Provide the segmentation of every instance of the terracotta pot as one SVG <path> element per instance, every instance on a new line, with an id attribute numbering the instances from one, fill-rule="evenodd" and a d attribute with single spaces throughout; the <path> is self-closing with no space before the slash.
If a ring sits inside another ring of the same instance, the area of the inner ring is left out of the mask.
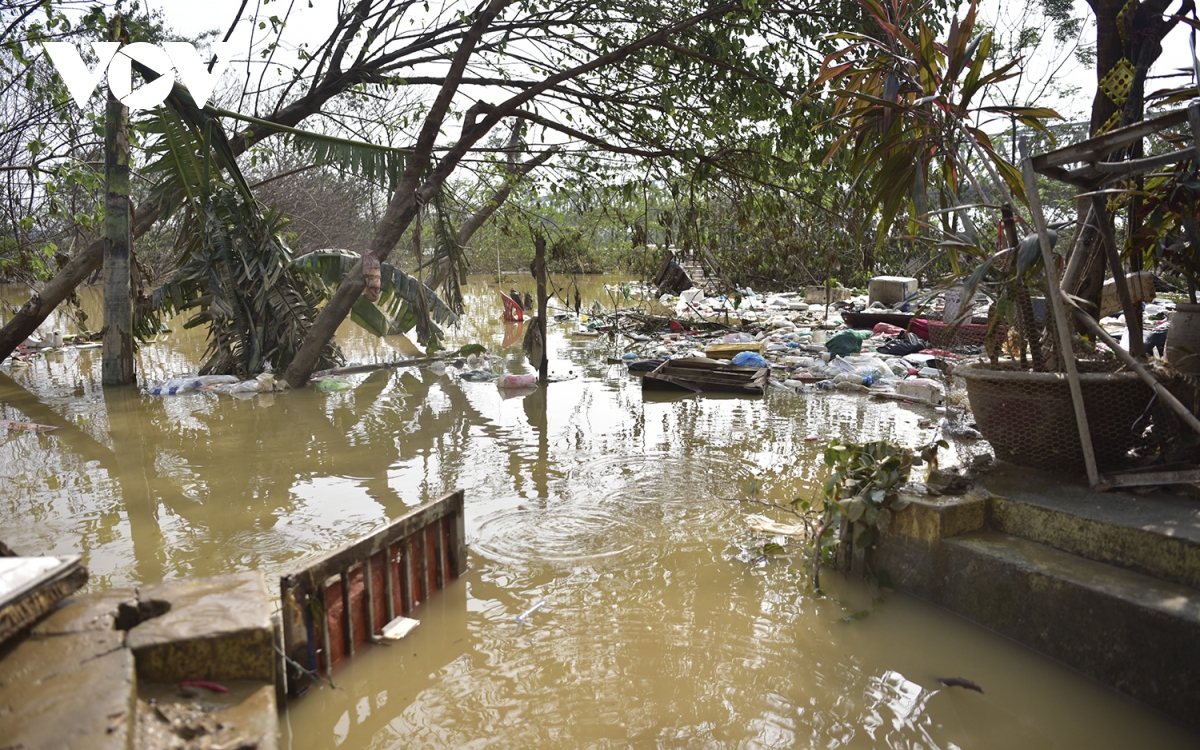
<path id="1" fill-rule="evenodd" d="M 1186 374 L 1200 374 L 1200 304 L 1180 303 L 1177 307 L 1168 332 L 1165 345 L 1166 358 L 1178 372 Z"/>

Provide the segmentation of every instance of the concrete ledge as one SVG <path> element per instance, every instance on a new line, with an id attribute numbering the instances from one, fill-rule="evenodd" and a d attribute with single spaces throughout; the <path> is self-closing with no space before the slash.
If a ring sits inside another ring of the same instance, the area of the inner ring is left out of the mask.
<path id="1" fill-rule="evenodd" d="M 1041 473 L 1005 467 L 986 477 L 985 485 L 992 494 L 990 525 L 995 529 L 1099 561 L 1117 565 L 1200 590 L 1200 500 L 1164 493 L 1134 494 L 1117 492 L 1097 493 L 1083 485 L 1057 482 L 1053 493 L 1044 491 L 1049 478 Z"/>
<path id="2" fill-rule="evenodd" d="M 939 566 L 941 571 L 936 600 L 956 612 L 1054 658 L 1130 696 L 1151 705 L 1194 728 L 1200 728 L 1200 597 L 1195 590 L 1081 557 L 995 531 L 984 531 L 945 541 Z"/>
<path id="3" fill-rule="evenodd" d="M 45 617 L 31 629 L 31 635 L 37 637 L 94 631 L 111 631 L 119 629 L 118 617 L 123 605 L 127 609 L 136 610 L 137 600 L 136 590 L 130 589 L 113 589 L 65 600 L 61 603 L 57 609 Z"/>
<path id="4" fill-rule="evenodd" d="M 1200 729 L 1200 591 L 1194 585 L 1200 583 L 1200 503 L 1195 498 L 1164 494 L 1093 493 L 1089 488 L 1036 472 L 1003 467 L 988 474 L 983 484 L 964 497 L 910 497 L 911 505 L 896 514 L 874 551 L 874 567 L 887 573 L 895 587 L 931 601 L 1063 663 L 1194 728 Z"/>
<path id="5" fill-rule="evenodd" d="M 0 742 L 7 748 L 84 748 L 100 750 L 126 750 L 132 736 L 136 682 L 132 654 L 123 647 L 124 633 L 118 631 L 73 633 L 42 638 L 26 638 L 6 649 L 2 656 L 3 668 L 0 672 Z"/>
<path id="6" fill-rule="evenodd" d="M 228 695 L 211 695 L 201 699 L 180 699 L 177 691 L 159 691 L 152 700 L 138 700 L 136 742 L 137 750 L 172 750 L 179 747 L 212 748 L 239 748 L 264 750 L 278 746 L 278 718 L 275 692 L 271 686 L 247 686 L 230 683 L 232 693 Z"/>
<path id="7" fill-rule="evenodd" d="M 163 612 L 137 625 L 128 634 L 128 644 L 136 659 L 139 678 L 153 681 L 174 682 L 185 680 L 260 680 L 271 683 L 275 677 L 272 620 L 265 580 L 259 571 L 250 571 L 228 575 L 166 582 L 139 592 L 139 605 L 143 610 Z"/>

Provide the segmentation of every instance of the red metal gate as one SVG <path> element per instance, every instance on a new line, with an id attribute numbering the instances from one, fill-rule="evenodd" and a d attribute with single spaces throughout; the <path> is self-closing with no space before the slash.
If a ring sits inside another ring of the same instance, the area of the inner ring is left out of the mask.
<path id="1" fill-rule="evenodd" d="M 378 640 L 378 632 L 395 617 L 408 614 L 414 607 L 466 571 L 466 548 L 464 538 L 464 495 L 461 489 L 435 501 L 425 504 L 366 537 L 341 548 L 281 578 L 282 624 L 284 650 L 291 661 L 316 674 L 328 674 L 332 667 L 353 654 L 359 645 Z M 288 669 L 288 691 L 295 696 L 308 685 L 300 670 Z"/>

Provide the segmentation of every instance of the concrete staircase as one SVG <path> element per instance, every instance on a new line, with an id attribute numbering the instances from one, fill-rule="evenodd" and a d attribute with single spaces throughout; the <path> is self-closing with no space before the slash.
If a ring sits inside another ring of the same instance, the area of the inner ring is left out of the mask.
<path id="1" fill-rule="evenodd" d="M 920 497 L 900 515 L 877 551 L 876 561 L 889 572 L 898 588 L 917 594 L 1063 663 L 1194 728 L 1200 729 L 1200 497 L 1160 494 L 1095 493 L 1082 484 L 1063 484 L 1063 479 L 1009 466 L 993 471 L 973 493 L 963 497 Z"/>

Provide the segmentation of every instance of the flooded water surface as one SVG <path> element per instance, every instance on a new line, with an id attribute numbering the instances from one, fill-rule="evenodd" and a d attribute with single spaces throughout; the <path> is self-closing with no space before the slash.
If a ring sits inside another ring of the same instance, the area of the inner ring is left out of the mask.
<path id="1" fill-rule="evenodd" d="M 257 568 L 276 587 L 279 575 L 456 488 L 465 489 L 470 571 L 412 613 L 422 624 L 402 642 L 362 652 L 281 714 L 283 748 L 512 747 L 1065 748 L 1196 747 L 1197 736 L 1065 668 L 937 608 L 894 592 L 876 603 L 860 584 L 826 573 L 827 596 L 814 596 L 800 547 L 766 557 L 744 517 L 765 509 L 735 498 L 780 502 L 820 493 L 820 451 L 830 440 L 927 442 L 931 410 L 841 393 L 802 395 L 776 390 L 759 399 L 682 396 L 643 398 L 639 381 L 605 359 L 632 349 L 634 342 L 570 337 L 570 324 L 550 327 L 551 374 L 567 378 L 523 398 L 504 398 L 495 385 L 411 367 L 352 376 L 353 390 L 329 394 L 312 390 L 242 399 L 203 393 L 154 398 L 134 389 L 99 388 L 100 350 L 55 352 L 24 367 L 0 367 L 0 417 L 58 426 L 48 434 L 0 433 L 0 539 L 25 554 L 84 554 L 94 590 Z M 501 324 L 495 285 L 478 278 L 467 291 L 468 317 L 450 333 L 454 344 L 481 342 L 513 372 L 527 372 L 516 329 Z M 175 329 L 140 351 L 138 365 L 143 385 L 196 371 L 204 334 Z M 366 363 L 399 359 L 399 342 L 373 339 L 349 325 L 339 335 L 349 360 Z M 597 279 L 582 284 L 584 304 L 612 302 Z M 984 693 L 941 687 L 938 677 L 963 677 L 982 685 Z M 519 628 L 514 618 L 543 601 Z"/>

